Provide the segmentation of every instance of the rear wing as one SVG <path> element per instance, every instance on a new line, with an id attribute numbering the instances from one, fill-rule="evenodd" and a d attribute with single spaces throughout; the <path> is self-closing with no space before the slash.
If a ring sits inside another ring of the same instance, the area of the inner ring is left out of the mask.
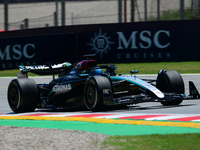
<path id="1" fill-rule="evenodd" d="M 68 62 L 66 62 L 64 63 L 51 65 L 51 63 L 46 63 L 46 65 L 40 65 L 24 66 L 20 65 L 19 68 L 22 74 L 25 74 L 27 77 L 27 75 L 29 72 L 32 73 L 39 75 L 52 75 L 57 74 L 64 71 L 68 70 L 72 68 L 72 64 Z M 17 75 L 18 77 L 18 74 Z"/>

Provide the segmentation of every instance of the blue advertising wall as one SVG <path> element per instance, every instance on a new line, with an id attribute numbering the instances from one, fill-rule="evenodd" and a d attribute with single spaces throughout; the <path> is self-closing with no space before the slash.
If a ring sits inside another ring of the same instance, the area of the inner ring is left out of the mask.
<path id="1" fill-rule="evenodd" d="M 61 63 L 66 61 L 73 62 L 76 54 L 75 51 L 75 37 L 73 33 L 69 34 L 62 34 L 44 35 L 32 36 L 20 37 L 6 38 L 0 39 L 0 68 L 1 70 L 6 69 L 13 69 L 18 68 L 19 65 L 36 65 L 43 64 L 47 62 L 51 62 L 52 64 L 57 63 Z"/>
<path id="2" fill-rule="evenodd" d="M 150 22 L 140 23 L 124 24 L 121 26 L 113 26 L 113 28 L 109 28 L 99 27 L 95 31 L 84 33 L 79 33 L 79 50 L 82 54 L 87 53 L 96 53 L 98 61 L 102 63 L 109 62 L 154 62 L 187 61 L 200 61 L 200 47 L 199 43 L 200 39 L 200 21 L 172 21 L 170 22 Z"/>
<path id="3" fill-rule="evenodd" d="M 73 63 L 82 59 L 82 55 L 87 54 L 96 54 L 95 58 L 98 63 L 122 63 L 145 62 L 159 62 L 182 61 L 200 61 L 200 20 L 191 20 L 189 21 L 171 21 L 149 22 L 126 23 L 118 24 L 107 24 L 85 25 L 45 28 L 24 30 L 4 32 L 0 33 L 0 69 L 14 69 L 20 64 L 28 65 L 35 64 L 45 64 L 46 62 L 59 63 L 67 61 Z"/>

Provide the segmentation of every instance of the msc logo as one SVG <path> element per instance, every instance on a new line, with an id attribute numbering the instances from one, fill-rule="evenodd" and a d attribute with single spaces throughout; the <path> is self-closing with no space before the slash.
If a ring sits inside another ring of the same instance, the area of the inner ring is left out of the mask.
<path id="1" fill-rule="evenodd" d="M 139 49 L 141 50 L 150 49 L 155 48 L 161 50 L 161 49 L 165 49 L 169 47 L 171 43 L 170 42 L 170 31 L 163 30 L 159 30 L 155 32 L 145 30 L 143 31 L 131 31 L 131 32 L 130 36 L 127 36 L 127 32 L 125 35 L 123 32 L 116 32 L 115 36 L 114 34 L 115 41 L 117 37 L 118 39 L 118 41 L 116 41 L 116 44 L 113 49 L 116 51 L 113 53 L 118 53 L 117 55 L 118 57 L 122 55 L 122 51 L 120 51 L 120 53 L 119 54 L 117 50 L 125 50 L 123 51 L 123 55 L 126 52 L 132 52 L 129 50 L 135 50 Z M 92 42 L 91 42 L 86 45 L 92 46 L 91 51 L 95 51 L 95 55 L 96 54 L 100 53 L 100 58 L 103 58 L 103 53 L 108 54 L 107 51 L 107 50 L 111 50 L 110 44 L 111 45 L 115 44 L 115 42 L 112 42 L 110 41 L 111 37 L 109 37 L 108 38 L 107 33 L 102 33 L 102 31 L 103 30 L 99 29 L 99 33 L 94 33 L 94 37 L 91 38 Z M 155 55 L 151 52 L 150 57 L 153 58 L 154 56 L 152 55 Z M 143 53 L 144 58 L 146 58 L 146 53 Z M 168 53 L 166 57 L 170 57 Z M 160 54 L 157 55 L 160 57 Z"/>
<path id="2" fill-rule="evenodd" d="M 101 38 L 97 39 L 96 43 L 96 47 L 101 50 L 102 48 L 102 50 L 105 49 L 106 41 L 104 38 Z"/>
<path id="3" fill-rule="evenodd" d="M 115 43 L 108 40 L 110 40 L 110 37 L 107 37 L 107 33 L 105 33 L 103 34 L 101 29 L 99 29 L 99 33 L 97 34 L 95 33 L 93 38 L 90 39 L 93 41 L 87 44 L 88 45 L 92 46 L 91 50 L 96 52 L 94 53 L 96 54 L 100 53 L 100 58 L 103 58 L 103 53 L 107 54 L 107 50 L 110 50 L 111 49 L 110 46 L 111 45 Z"/>
<path id="4" fill-rule="evenodd" d="M 18 45 L 20 44 L 12 45 L 7 45 L 3 51 L 0 47 L 0 60 L 19 60 L 23 57 L 27 58 L 25 59 L 30 59 L 34 57 L 36 55 L 35 50 L 35 44 L 31 44 L 29 43 L 25 45 Z"/>

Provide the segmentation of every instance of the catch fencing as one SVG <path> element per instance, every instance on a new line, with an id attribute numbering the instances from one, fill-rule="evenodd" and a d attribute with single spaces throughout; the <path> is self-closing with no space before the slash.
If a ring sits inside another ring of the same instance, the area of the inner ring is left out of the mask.
<path id="1" fill-rule="evenodd" d="M 148 21 L 167 20 L 182 20 L 199 19 L 200 9 L 200 0 L 93 0 L 87 1 L 83 0 L 75 1 L 71 1 L 69 0 L 64 2 L 61 0 L 56 0 L 52 2 L 12 3 L 7 2 L 8 12 L 8 16 L 5 15 L 5 4 L 3 3 L 0 4 L 0 30 L 7 29 L 11 30 L 33 28 L 47 27 L 58 26 L 75 25 L 90 24 L 100 24 L 132 22 Z"/>

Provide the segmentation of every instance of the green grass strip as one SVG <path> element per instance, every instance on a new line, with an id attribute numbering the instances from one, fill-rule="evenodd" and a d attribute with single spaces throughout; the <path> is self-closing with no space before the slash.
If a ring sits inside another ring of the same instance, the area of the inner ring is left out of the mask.
<path id="1" fill-rule="evenodd" d="M 111 148 L 117 150 L 199 150 L 200 146 L 200 134 L 198 133 L 194 134 L 173 134 L 161 135 L 155 134 L 157 135 L 151 135 L 131 136 L 114 136 L 106 138 L 104 141 L 102 145 L 102 149 Z"/>
<path id="2" fill-rule="evenodd" d="M 117 68 L 116 73 L 119 74 L 129 74 L 131 70 L 138 70 L 139 72 L 139 74 L 157 74 L 159 71 L 160 70 L 164 68 L 167 68 L 167 70 L 175 70 L 179 72 L 180 73 L 200 73 L 200 61 L 193 61 L 189 62 L 164 62 L 146 63 L 109 63 L 117 65 Z M 4 70 L 0 71 L 0 77 L 7 77 L 11 76 L 12 77 L 16 76 L 15 73 L 16 72 L 20 72 L 19 68 L 14 70 Z M 27 75 L 31 76 L 35 76 L 37 75 L 33 74 L 30 73 Z"/>

